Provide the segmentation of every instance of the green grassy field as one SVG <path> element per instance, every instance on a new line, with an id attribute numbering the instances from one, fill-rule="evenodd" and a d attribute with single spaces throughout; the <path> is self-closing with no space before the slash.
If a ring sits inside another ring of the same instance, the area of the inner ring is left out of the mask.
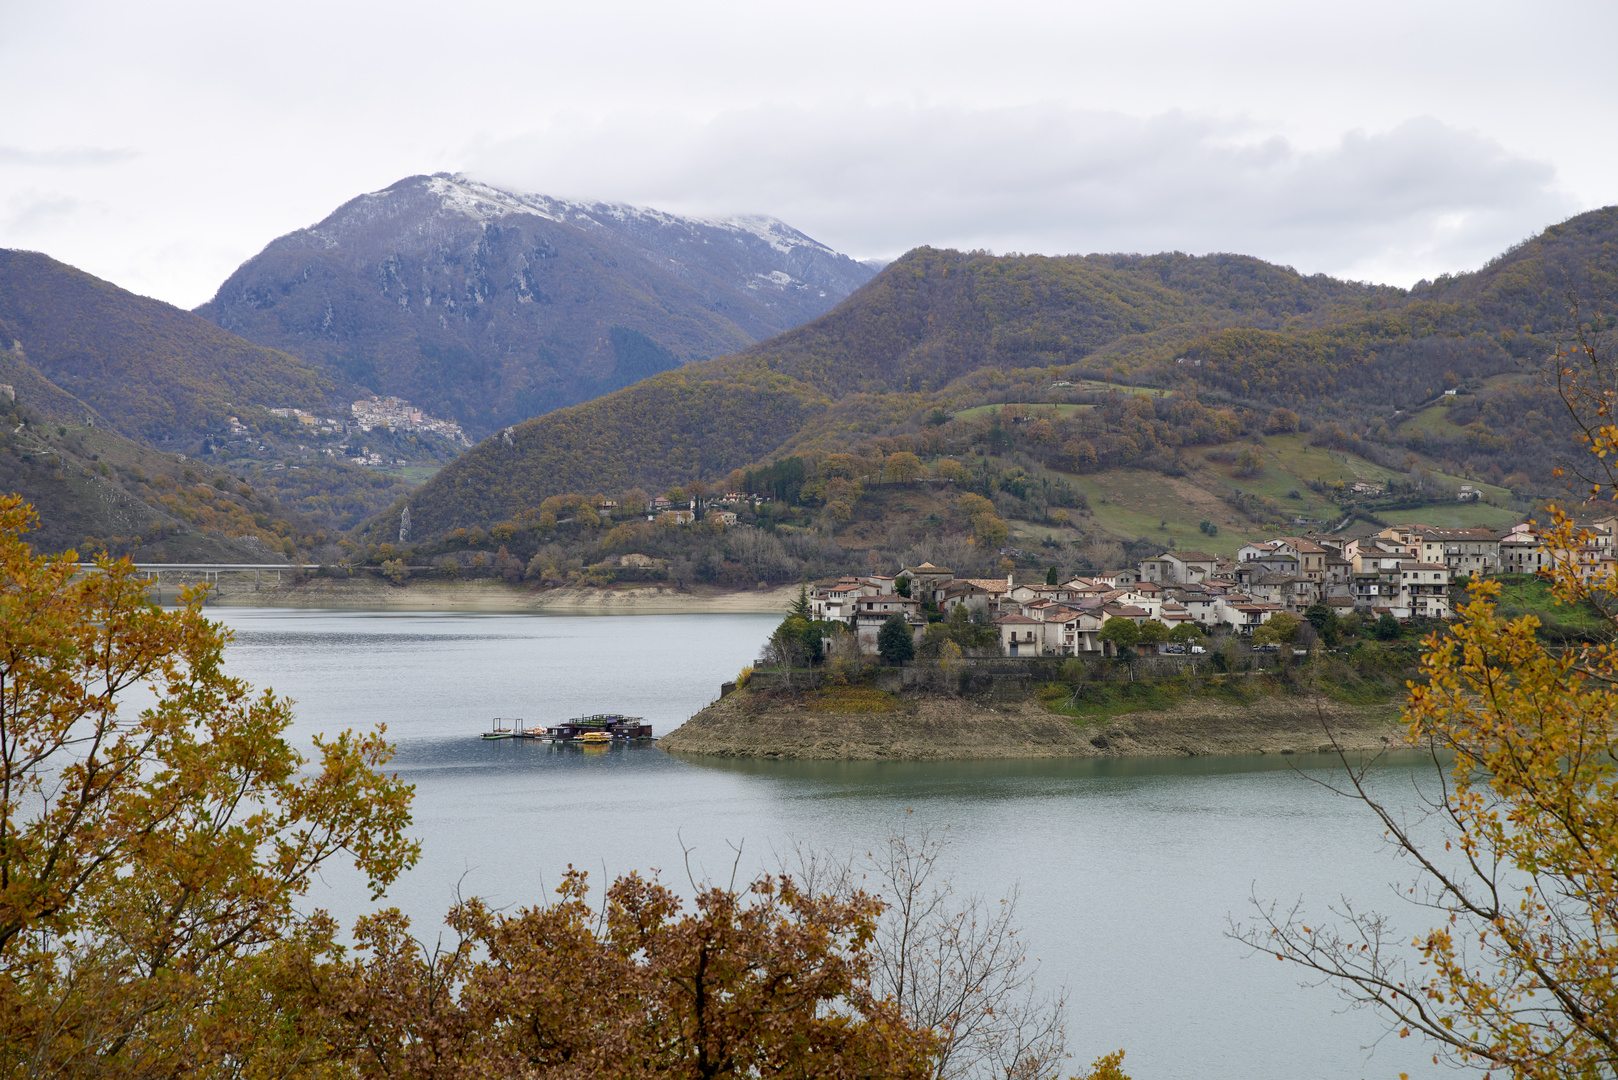
<path id="1" fill-rule="evenodd" d="M 1070 416 L 1077 412 L 1095 408 L 1090 405 L 1038 403 L 1008 403 L 983 405 L 960 410 L 952 414 L 957 418 L 970 418 L 983 415 L 999 410 L 1010 408 L 1031 410 L 1040 409 L 1052 409 L 1065 416 Z"/>
<path id="2" fill-rule="evenodd" d="M 1449 410 L 1458 402 L 1468 401 L 1468 396 L 1463 394 L 1450 398 L 1445 398 L 1407 417 L 1402 418 L 1397 426 L 1401 434 L 1417 429 L 1425 435 L 1452 437 L 1458 436 L 1464 428 L 1451 422 L 1449 418 Z M 1504 386 L 1526 382 L 1532 377 L 1524 374 L 1507 373 L 1488 377 L 1483 380 L 1483 391 L 1487 392 Z"/>
<path id="3" fill-rule="evenodd" d="M 1350 483 L 1356 480 L 1384 483 L 1404 475 L 1348 453 L 1309 445 L 1304 434 L 1270 437 L 1262 454 L 1269 467 L 1270 463 L 1296 481 L 1318 479 Z M 1432 468 L 1432 462 L 1416 454 L 1419 463 L 1432 471 L 1432 476 L 1456 487 L 1467 483 L 1484 492 L 1487 497 L 1502 504 L 1510 503 L 1512 496 L 1508 489 Z M 1239 487 L 1275 497 L 1272 492 L 1282 486 L 1279 477 L 1273 477 L 1267 488 L 1255 480 L 1246 486 L 1234 481 Z"/>
<path id="4" fill-rule="evenodd" d="M 1383 516 L 1392 523 L 1411 523 L 1443 528 L 1459 528 L 1486 527 L 1503 530 L 1516 523 L 1523 516 L 1505 508 L 1479 503 L 1457 503 L 1430 506 L 1411 510 L 1388 510 Z"/>
<path id="5" fill-rule="evenodd" d="M 1253 446 L 1265 464 L 1258 476 L 1238 477 L 1232 464 L 1207 460 L 1207 451 L 1186 455 L 1194 470 L 1183 478 L 1171 478 L 1155 472 L 1124 468 L 1066 478 L 1087 496 L 1092 523 L 1114 535 L 1127 538 L 1150 537 L 1179 548 L 1230 556 L 1248 539 L 1275 534 L 1282 529 L 1257 525 L 1221 498 L 1232 489 L 1256 494 L 1272 501 L 1292 524 L 1285 527 L 1303 533 L 1339 520 L 1342 508 L 1309 488 L 1308 480 L 1387 482 L 1403 475 L 1343 452 L 1309 445 L 1304 434 L 1271 437 L 1263 447 Z M 1412 509 L 1386 511 L 1389 522 L 1422 524 L 1438 527 L 1507 527 L 1521 517 L 1515 511 L 1481 502 L 1445 502 Z M 1017 521 L 1014 526 L 1018 535 L 1040 539 L 1068 539 L 1068 532 Z M 1503 503 L 1511 497 L 1506 490 L 1447 474 L 1434 473 L 1453 485 L 1468 481 Z M 1219 527 L 1215 537 L 1204 534 L 1198 524 L 1206 519 Z M 1251 444 L 1216 449 L 1212 452 L 1239 450 Z"/>
<path id="6" fill-rule="evenodd" d="M 1069 478 L 1088 498 L 1091 517 L 1097 525 L 1116 536 L 1133 538 L 1147 536 L 1162 540 L 1165 548 L 1171 538 L 1178 548 L 1230 555 L 1248 538 L 1244 518 L 1212 492 L 1202 489 L 1194 477 L 1170 478 L 1154 472 L 1125 468 Z M 1199 522 L 1206 519 L 1219 526 L 1220 532 L 1211 538 L 1200 531 Z"/>
<path id="7" fill-rule="evenodd" d="M 408 465 L 383 468 L 377 470 L 399 478 L 410 484 L 417 485 L 424 483 L 443 467 L 438 465 Z"/>
<path id="8" fill-rule="evenodd" d="M 982 415 L 994 410 L 1009 408 L 1027 409 L 1052 408 L 1064 415 L 1071 415 L 1077 411 L 1095 408 L 1091 405 L 1038 403 L 1022 403 L 988 404 L 961 409 L 953 413 L 954 417 L 969 418 Z M 1124 395 L 1147 395 L 1155 398 L 1168 395 L 1171 391 L 1159 388 L 1131 386 L 1095 380 L 1079 380 L 1067 389 L 1087 393 L 1103 393 L 1114 391 Z"/>
<path id="9" fill-rule="evenodd" d="M 1498 612 L 1509 619 L 1531 614 L 1540 619 L 1540 637 L 1553 641 L 1601 640 L 1611 633 L 1611 626 L 1589 602 L 1572 605 L 1557 603 L 1548 583 L 1532 576 L 1503 574 L 1490 579 L 1500 584 L 1501 590 L 1498 600 Z"/>
<path id="10" fill-rule="evenodd" d="M 1104 393 L 1108 391 L 1116 391 L 1124 395 L 1146 394 L 1153 397 L 1163 397 L 1172 392 L 1166 389 L 1136 386 L 1130 386 L 1097 380 L 1084 379 L 1077 382 L 1074 388 L 1083 392 L 1096 393 Z"/>
<path id="11" fill-rule="evenodd" d="M 1407 433 L 1412 430 L 1420 430 L 1424 435 L 1450 437 L 1458 437 L 1463 429 L 1449 420 L 1450 409 L 1459 398 L 1447 398 L 1420 411 L 1401 421 L 1399 428 L 1400 433 Z"/>

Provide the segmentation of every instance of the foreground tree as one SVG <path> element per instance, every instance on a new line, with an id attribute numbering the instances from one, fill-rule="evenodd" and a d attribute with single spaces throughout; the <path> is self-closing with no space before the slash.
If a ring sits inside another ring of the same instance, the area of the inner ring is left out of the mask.
<path id="1" fill-rule="evenodd" d="M 924 826 L 891 829 L 886 840 L 858 860 L 797 846 L 791 856 L 804 887 L 838 897 L 862 896 L 867 889 L 882 905 L 871 944 L 871 985 L 874 992 L 894 1005 L 907 1025 L 930 1032 L 935 1044 L 928 1074 L 934 1080 L 1056 1080 L 1066 1059 L 1066 988 L 1048 992 L 1038 987 L 1038 961 L 1029 955 L 1018 925 L 1016 889 L 996 901 L 957 892 L 944 873 L 943 860 L 947 846 L 943 835 Z M 1122 1051 L 1095 1064 L 1094 1080 L 1124 1080 L 1117 1068 Z"/>
<path id="2" fill-rule="evenodd" d="M 18 498 L 0 497 L 0 1007 L 0 1066 L 7 1075 L 159 1076 L 209 1072 L 228 1061 L 243 1071 L 274 1043 L 254 981 L 281 948 L 320 952 L 330 944 L 329 920 L 302 921 L 293 908 L 317 871 L 338 853 L 350 854 L 378 894 L 417 854 L 403 836 L 411 789 L 376 772 L 391 754 L 379 735 L 316 740 L 317 760 L 309 763 L 284 740 L 291 704 L 223 674 L 224 629 L 200 617 L 200 594 L 173 612 L 157 607 L 131 564 L 101 559 L 92 573 L 80 574 L 73 556 L 36 557 L 22 538 L 35 516 Z"/>
<path id="3" fill-rule="evenodd" d="M 447 949 L 426 949 L 409 935 L 407 921 L 394 910 L 361 921 L 356 959 L 305 971 L 300 988 L 330 1039 L 321 1064 L 346 1067 L 362 1077 L 473 1078 L 615 1077 L 623 1080 L 771 1076 L 849 1080 L 879 1077 L 912 1080 L 928 1078 L 937 1047 L 933 1034 L 906 1023 L 896 1005 L 873 990 L 871 947 L 881 904 L 864 893 L 814 895 L 785 876 L 762 876 L 745 891 L 701 887 L 690 912 L 664 886 L 632 874 L 614 883 L 600 914 L 588 904 L 585 876 L 570 870 L 555 903 L 506 917 L 473 900 L 458 906 L 447 919 L 459 939 Z"/>
<path id="4" fill-rule="evenodd" d="M 1381 821 L 1387 835 L 1419 870 L 1409 895 L 1437 915 L 1436 925 L 1410 941 L 1393 932 L 1387 919 L 1344 902 L 1324 924 L 1304 917 L 1301 909 L 1263 908 L 1259 923 L 1237 931 L 1250 944 L 1325 976 L 1353 1001 L 1382 1010 L 1402 1037 L 1418 1032 L 1462 1064 L 1505 1071 L 1518 1078 L 1593 1078 L 1618 1076 L 1618 643 L 1618 614 L 1610 604 L 1618 585 L 1608 572 L 1593 576 L 1577 554 L 1591 538 L 1559 510 L 1544 543 L 1555 554 L 1548 579 L 1559 603 L 1590 603 L 1608 619 L 1603 641 L 1552 651 L 1540 644 L 1535 616 L 1507 620 L 1497 612 L 1498 584 L 1479 581 L 1449 634 L 1426 639 L 1421 684 L 1412 688 L 1406 712 L 1412 739 L 1431 752 L 1438 792 L 1416 819 L 1376 799 L 1367 783 L 1367 767 L 1350 768 L 1340 792 L 1364 801 Z M 1574 307 L 1575 340 L 1557 358 L 1557 381 L 1592 454 L 1581 473 L 1595 497 L 1618 494 L 1611 453 L 1618 443 L 1608 330 L 1591 330 Z"/>

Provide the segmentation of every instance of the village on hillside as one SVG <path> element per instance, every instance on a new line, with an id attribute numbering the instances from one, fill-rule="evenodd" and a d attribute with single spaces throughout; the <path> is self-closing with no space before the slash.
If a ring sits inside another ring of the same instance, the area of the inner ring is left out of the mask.
<path id="1" fill-rule="evenodd" d="M 1618 563 L 1614 545 L 1618 517 L 1590 524 L 1579 549 L 1565 552 L 1541 537 L 1531 523 L 1519 524 L 1503 535 L 1487 528 L 1438 528 L 1420 525 L 1362 526 L 1339 533 L 1276 537 L 1243 544 L 1234 561 L 1191 550 L 1169 550 L 1129 568 L 1052 583 L 1018 583 L 1012 573 L 1004 579 L 957 579 L 950 569 L 927 563 L 902 568 L 892 577 L 873 575 L 816 582 L 808 595 L 812 619 L 848 623 L 864 651 L 876 653 L 880 629 L 896 613 L 906 621 L 919 645 L 930 611 L 945 619 L 963 606 L 971 618 L 997 627 L 1002 651 L 1007 656 L 1071 656 L 1117 652 L 1102 630 L 1114 618 L 1161 625 L 1151 645 L 1154 651 L 1198 651 L 1192 640 L 1221 628 L 1250 637 L 1280 612 L 1298 616 L 1320 604 L 1336 614 L 1399 620 L 1450 618 L 1449 585 L 1458 579 L 1502 573 L 1532 574 L 1556 564 L 1573 563 L 1588 578 L 1603 577 Z"/>

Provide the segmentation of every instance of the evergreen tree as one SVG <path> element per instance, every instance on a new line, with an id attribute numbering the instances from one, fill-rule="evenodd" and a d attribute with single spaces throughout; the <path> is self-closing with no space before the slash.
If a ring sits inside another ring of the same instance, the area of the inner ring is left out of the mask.
<path id="1" fill-rule="evenodd" d="M 1324 601 L 1317 601 L 1306 609 L 1304 617 L 1314 628 L 1328 647 L 1338 644 L 1341 631 L 1339 618 Z"/>
<path id="2" fill-rule="evenodd" d="M 912 630 L 902 614 L 895 612 L 885 622 L 879 631 L 878 640 L 878 651 L 884 662 L 895 667 L 914 658 L 915 652 Z"/>

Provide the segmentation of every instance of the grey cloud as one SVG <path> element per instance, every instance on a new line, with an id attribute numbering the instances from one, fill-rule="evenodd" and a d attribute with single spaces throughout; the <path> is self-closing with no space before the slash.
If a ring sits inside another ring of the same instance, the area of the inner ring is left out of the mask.
<path id="1" fill-rule="evenodd" d="M 96 167 L 119 164 L 138 156 L 136 151 L 123 148 L 73 147 L 46 150 L 27 150 L 19 147 L 0 145 L 0 164 L 66 168 Z"/>
<path id="2" fill-rule="evenodd" d="M 26 236 L 48 230 L 58 223 L 79 213 L 84 204 L 75 198 L 59 196 L 42 196 L 36 192 L 28 192 L 10 200 L 10 213 L 0 230 L 7 234 Z"/>
<path id="3" fill-rule="evenodd" d="M 1327 147 L 1302 147 L 1241 120 L 1172 112 L 1145 118 L 1047 105 L 992 109 L 847 105 L 813 110 L 759 109 L 727 113 L 702 124 L 647 116 L 551 130 L 470 150 L 467 171 L 492 181 L 542 191 L 623 199 L 688 212 L 770 212 L 839 249 L 863 256 L 891 256 L 918 244 L 1052 253 L 1167 250 L 1244 252 L 1314 271 L 1406 283 L 1441 271 L 1467 269 L 1576 208 L 1560 190 L 1553 167 L 1514 154 L 1483 135 L 1419 117 L 1382 132 L 1349 132 Z"/>

